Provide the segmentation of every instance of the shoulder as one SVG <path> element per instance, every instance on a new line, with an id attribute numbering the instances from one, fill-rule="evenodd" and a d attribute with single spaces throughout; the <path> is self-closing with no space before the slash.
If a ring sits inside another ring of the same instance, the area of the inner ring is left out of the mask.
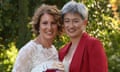
<path id="1" fill-rule="evenodd" d="M 19 51 L 19 55 L 21 53 L 25 53 L 30 54 L 35 50 L 36 46 L 36 45 L 32 40 L 30 41 L 23 46 Z"/>
<path id="2" fill-rule="evenodd" d="M 86 40 L 86 42 L 84 43 L 86 43 L 85 46 L 86 44 L 87 49 L 91 50 L 90 51 L 94 49 L 97 50 L 98 48 L 98 50 L 102 48 L 103 48 L 103 44 L 102 43 L 99 39 L 89 35 L 90 34 L 85 33 L 84 36 L 84 40 Z"/>
<path id="3" fill-rule="evenodd" d="M 88 36 L 87 39 L 87 44 L 90 45 L 102 45 L 102 43 L 99 39 L 92 36 Z"/>
<path id="4" fill-rule="evenodd" d="M 88 50 L 90 53 L 93 52 L 97 53 L 102 52 L 104 52 L 104 47 L 101 41 L 97 38 L 89 36 L 87 40 L 87 44 L 86 42 L 87 46 L 86 44 Z"/>
<path id="5" fill-rule="evenodd" d="M 66 44 L 62 47 L 60 49 L 61 53 L 63 51 L 66 51 L 69 47 L 71 44 L 71 42 L 70 42 Z"/>
<path id="6" fill-rule="evenodd" d="M 87 45 L 94 45 L 94 43 L 101 43 L 101 41 L 99 39 L 92 36 L 85 32 L 84 34 L 83 32 L 83 35 L 81 39 L 85 41 L 86 44 L 87 42 Z"/>
<path id="7" fill-rule="evenodd" d="M 63 46 L 65 47 L 60 48 L 59 53 L 60 59 L 67 53 L 70 47 L 71 43 L 71 42 L 68 43 Z"/>
<path id="8" fill-rule="evenodd" d="M 24 72 L 22 71 L 29 72 L 28 69 L 29 71 L 32 65 L 32 53 L 34 49 L 34 43 L 31 41 L 30 41 L 24 45 L 19 51 L 18 56 L 17 54 L 16 60 L 14 66 L 13 71 L 16 70 L 14 71 L 19 71 Z"/>

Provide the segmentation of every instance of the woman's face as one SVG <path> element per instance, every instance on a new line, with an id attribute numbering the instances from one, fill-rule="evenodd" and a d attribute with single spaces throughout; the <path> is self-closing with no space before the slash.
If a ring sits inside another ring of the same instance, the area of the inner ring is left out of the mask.
<path id="1" fill-rule="evenodd" d="M 40 21 L 40 36 L 42 36 L 42 38 L 49 40 L 54 39 L 54 38 L 56 35 L 58 30 L 58 26 L 57 23 L 52 15 L 46 13 L 42 15 Z"/>
<path id="2" fill-rule="evenodd" d="M 80 15 L 76 13 L 68 13 L 64 15 L 64 25 L 65 31 L 70 38 L 79 38 L 81 36 L 85 26 L 84 27 L 85 23 L 84 25 L 85 21 L 81 19 Z"/>

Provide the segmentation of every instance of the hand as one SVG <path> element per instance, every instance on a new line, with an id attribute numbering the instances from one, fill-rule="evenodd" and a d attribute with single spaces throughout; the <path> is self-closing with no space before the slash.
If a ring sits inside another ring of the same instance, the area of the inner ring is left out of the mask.
<path id="1" fill-rule="evenodd" d="M 52 65 L 52 67 L 59 70 L 59 72 L 63 72 L 64 70 L 64 66 L 62 62 L 54 62 Z"/>
<path id="2" fill-rule="evenodd" d="M 43 72 L 47 70 L 48 69 L 57 69 L 58 71 L 59 72 L 64 72 L 64 67 L 62 63 L 62 62 L 49 61 L 48 61 L 46 62 L 45 62 L 36 66 L 36 67 L 31 70 L 31 72 Z"/>

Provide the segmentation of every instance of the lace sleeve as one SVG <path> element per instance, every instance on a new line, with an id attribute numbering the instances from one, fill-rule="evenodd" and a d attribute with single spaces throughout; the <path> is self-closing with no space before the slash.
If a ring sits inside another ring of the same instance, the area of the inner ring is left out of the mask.
<path id="1" fill-rule="evenodd" d="M 53 61 L 47 61 L 45 62 L 44 62 L 38 65 L 31 70 L 31 72 L 46 72 L 47 69 L 55 69 L 57 68 L 53 66 L 53 63 L 56 63 Z"/>
<path id="2" fill-rule="evenodd" d="M 32 56 L 32 48 L 30 46 L 26 46 L 22 48 L 20 49 L 22 50 L 20 50 L 16 59 L 16 61 L 13 68 L 12 72 L 30 72 L 31 70 L 32 64 L 31 66 L 32 62 L 32 59 L 31 61 L 32 58 L 31 59 Z"/>

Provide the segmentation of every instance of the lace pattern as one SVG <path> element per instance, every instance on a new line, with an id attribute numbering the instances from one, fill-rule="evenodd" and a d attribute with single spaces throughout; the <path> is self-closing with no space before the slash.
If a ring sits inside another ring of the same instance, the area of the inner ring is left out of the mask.
<path id="1" fill-rule="evenodd" d="M 51 48 L 46 49 L 48 48 L 43 48 L 43 46 L 39 44 L 36 44 L 32 39 L 31 41 L 27 43 L 24 47 L 22 47 L 18 54 L 17 59 L 16 57 L 16 61 L 13 68 L 12 72 L 31 72 L 32 69 L 37 66 L 40 65 L 45 62 L 50 61 L 58 61 L 58 54 L 56 49 L 52 44 Z"/>

